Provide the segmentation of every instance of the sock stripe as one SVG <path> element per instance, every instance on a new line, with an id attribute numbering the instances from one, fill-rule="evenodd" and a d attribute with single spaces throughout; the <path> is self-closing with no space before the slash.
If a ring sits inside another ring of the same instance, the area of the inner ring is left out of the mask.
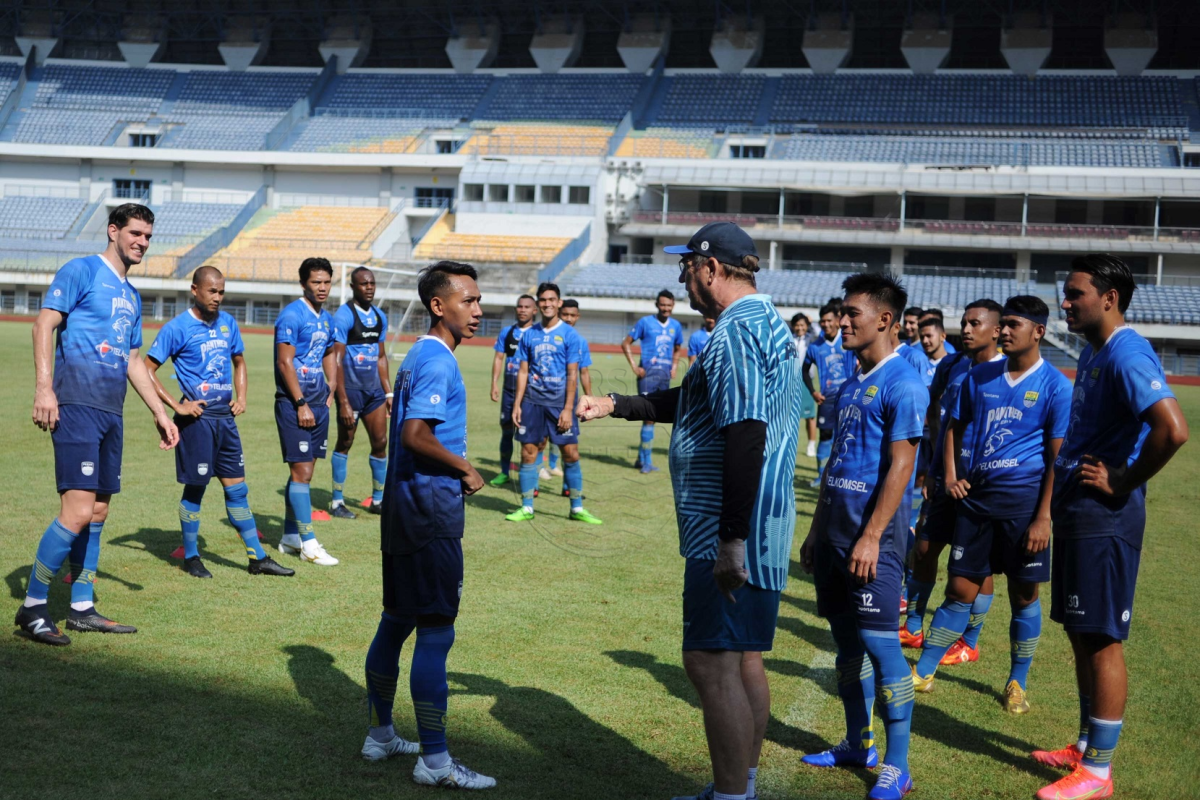
<path id="1" fill-rule="evenodd" d="M 39 581 L 48 584 L 52 581 L 57 571 L 52 570 L 40 560 L 35 559 L 34 566 L 35 575 Z"/>
<path id="2" fill-rule="evenodd" d="M 188 508 L 182 501 L 179 505 L 179 519 L 183 522 L 200 522 L 200 514 L 199 510 L 193 511 Z"/>
<path id="3" fill-rule="evenodd" d="M 232 521 L 245 521 L 253 519 L 253 513 L 248 506 L 243 507 L 227 506 L 227 513 Z"/>
<path id="4" fill-rule="evenodd" d="M 931 627 L 926 635 L 925 639 L 927 644 L 933 647 L 944 647 L 948 648 L 956 642 L 960 636 L 960 632 L 945 628 L 939 627 Z"/>

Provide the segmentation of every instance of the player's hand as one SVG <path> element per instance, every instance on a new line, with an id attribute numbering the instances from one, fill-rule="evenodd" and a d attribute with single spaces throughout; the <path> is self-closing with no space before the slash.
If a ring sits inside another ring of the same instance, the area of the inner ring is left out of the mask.
<path id="1" fill-rule="evenodd" d="M 173 449 L 179 443 L 179 433 L 177 427 L 165 412 L 155 416 L 154 420 L 160 436 L 160 449 L 165 451 Z"/>
<path id="2" fill-rule="evenodd" d="M 391 417 L 392 416 L 393 402 L 393 397 L 385 397 L 386 412 L 386 416 Z"/>
<path id="3" fill-rule="evenodd" d="M 345 403 L 340 403 L 338 407 L 338 413 L 339 419 L 343 427 L 348 428 L 354 428 L 357 422 L 357 419 L 354 412 L 350 407 L 349 401 Z"/>
<path id="4" fill-rule="evenodd" d="M 326 399 L 325 404 L 327 408 L 331 408 L 334 403 L 334 393 L 330 392 Z"/>
<path id="5" fill-rule="evenodd" d="M 236 417 L 244 413 L 246 408 L 246 404 L 245 400 L 239 397 L 239 398 L 231 403 L 230 407 L 232 415 Z"/>
<path id="6" fill-rule="evenodd" d="M 1026 555 L 1034 555 L 1043 551 L 1048 547 L 1052 529 L 1050 518 L 1035 517 L 1024 535 L 1024 551 Z"/>
<path id="7" fill-rule="evenodd" d="M 930 499 L 930 490 L 929 486 L 926 482 L 921 488 L 922 499 L 926 501 Z"/>
<path id="8" fill-rule="evenodd" d="M 561 411 L 557 421 L 557 428 L 560 433 L 565 433 L 571 430 L 573 423 L 573 416 L 571 408 L 567 407 Z"/>
<path id="9" fill-rule="evenodd" d="M 612 399 L 606 396 L 597 397 L 597 396 L 584 395 L 579 398 L 576 411 L 576 415 L 581 422 L 604 418 L 612 414 L 616 408 Z"/>
<path id="10" fill-rule="evenodd" d="M 1109 496 L 1115 496 L 1128 493 L 1128 489 L 1124 488 L 1123 481 L 1127 468 L 1108 465 L 1092 455 L 1084 455 L 1081 460 L 1079 471 L 1081 479 L 1081 485 L 1094 489 Z"/>
<path id="11" fill-rule="evenodd" d="M 468 464 L 468 471 L 461 479 L 462 488 L 464 495 L 472 495 L 481 489 L 484 484 L 484 480 L 473 465 Z"/>
<path id="12" fill-rule="evenodd" d="M 640 366 L 634 366 L 633 370 L 637 378 L 644 378 L 646 374 L 646 369 Z"/>
<path id="13" fill-rule="evenodd" d="M 521 426 L 522 412 L 520 404 L 514 403 L 510 417 L 515 428 L 520 428 Z"/>
<path id="14" fill-rule="evenodd" d="M 673 381 L 676 377 L 677 371 L 677 363 L 673 361 L 670 371 L 670 377 Z"/>
<path id="15" fill-rule="evenodd" d="M 800 564 L 805 573 L 811 574 L 813 571 L 816 538 L 814 534 L 811 530 L 802 544 L 800 552 Z"/>
<path id="16" fill-rule="evenodd" d="M 862 584 L 869 583 L 875 579 L 879 552 L 879 540 L 865 535 L 859 538 L 851 552 L 847 562 L 850 573 Z"/>
<path id="17" fill-rule="evenodd" d="M 962 500 L 966 498 L 970 490 L 971 486 L 968 480 L 964 478 L 959 479 L 947 484 L 945 488 L 946 494 L 956 500 Z"/>
<path id="18" fill-rule="evenodd" d="M 185 400 L 176 407 L 176 415 L 197 418 L 201 417 L 207 404 L 207 401 L 201 400 L 191 401 L 193 400 Z"/>
<path id="19" fill-rule="evenodd" d="M 818 405 L 825 404 L 825 395 L 818 391 L 813 393 L 814 400 Z"/>
<path id="20" fill-rule="evenodd" d="M 53 432 L 57 427 L 59 420 L 59 409 L 56 396 L 51 388 L 36 391 L 32 417 L 35 424 L 44 431 Z"/>
<path id="21" fill-rule="evenodd" d="M 297 409 L 297 422 L 300 428 L 311 428 L 315 427 L 315 417 L 310 407 L 307 404 Z"/>
<path id="22" fill-rule="evenodd" d="M 493 403 L 499 402 L 500 396 L 500 389 L 496 385 L 492 385 L 490 393 L 490 398 Z"/>
<path id="23" fill-rule="evenodd" d="M 732 603 L 737 603 L 732 592 L 745 584 L 748 579 L 748 572 L 745 567 L 745 540 L 735 540 L 727 541 L 723 540 L 719 543 L 717 558 L 713 569 L 714 578 L 725 599 Z"/>

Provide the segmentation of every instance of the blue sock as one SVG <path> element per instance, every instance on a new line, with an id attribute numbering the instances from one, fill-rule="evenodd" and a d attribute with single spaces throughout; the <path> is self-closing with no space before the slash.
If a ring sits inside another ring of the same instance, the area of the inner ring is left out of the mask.
<path id="1" fill-rule="evenodd" d="M 652 444 L 654 437 L 655 427 L 653 423 L 644 423 L 641 429 L 639 458 L 643 466 L 650 466 L 652 462 Z"/>
<path id="2" fill-rule="evenodd" d="M 925 678 L 933 676 L 942 658 L 948 650 L 963 633 L 969 622 L 971 605 L 946 599 L 935 613 L 924 642 L 924 647 L 916 667 L 917 674 Z"/>
<path id="3" fill-rule="evenodd" d="M 1035 600 L 1029 606 L 1013 611 L 1010 626 L 1011 664 L 1009 680 L 1016 680 L 1022 688 L 1026 688 L 1030 666 L 1040 638 L 1042 620 L 1040 600 Z"/>
<path id="4" fill-rule="evenodd" d="M 526 464 L 522 463 L 520 467 L 519 476 L 519 484 L 522 495 L 522 502 L 524 507 L 532 510 L 534 506 L 534 492 L 538 486 L 538 467 L 537 463 Z"/>
<path id="5" fill-rule="evenodd" d="M 283 532 L 285 536 L 292 535 L 299 535 L 298 527 L 294 509 L 291 500 L 291 492 L 292 482 L 290 477 L 285 485 L 285 491 L 284 495 L 285 503 L 285 511 L 283 527 Z"/>
<path id="6" fill-rule="evenodd" d="M 335 451 L 330 457 L 330 461 L 332 470 L 332 500 L 334 504 L 344 503 L 344 486 L 348 471 L 348 454 L 339 453 Z"/>
<path id="7" fill-rule="evenodd" d="M 500 453 L 500 469 L 503 474 L 506 474 L 513 469 L 512 459 L 514 448 L 513 438 L 514 430 L 512 427 L 501 427 Z"/>
<path id="8" fill-rule="evenodd" d="M 1081 752 L 1085 750 L 1089 735 L 1090 719 L 1090 697 L 1079 693 L 1080 718 L 1078 740 L 1077 744 L 1082 744 L 1083 746 L 1079 748 Z"/>
<path id="9" fill-rule="evenodd" d="M 923 621 L 926 613 L 928 601 L 936 583 L 910 579 L 907 584 L 907 599 L 906 628 L 909 633 L 915 635 L 923 629 Z"/>
<path id="10" fill-rule="evenodd" d="M 910 529 L 915 529 L 919 520 L 923 499 L 922 493 L 920 488 L 914 489 L 910 515 Z M 909 549 L 911 552 L 913 539 L 910 539 L 910 544 Z"/>
<path id="11" fill-rule="evenodd" d="M 202 499 L 204 495 L 206 487 L 202 485 L 185 485 L 179 507 L 179 513 L 185 558 L 190 558 L 198 556 L 198 536 L 200 525 L 200 512 Z"/>
<path id="12" fill-rule="evenodd" d="M 822 474 L 832 452 L 832 439 L 826 439 L 819 441 L 817 449 L 817 467 L 818 475 Z"/>
<path id="13" fill-rule="evenodd" d="M 368 458 L 372 476 L 372 505 L 382 502 L 387 470 L 387 459 L 384 457 L 377 457 L 371 456 Z"/>
<path id="14" fill-rule="evenodd" d="M 876 695 L 882 699 L 881 715 L 884 721 L 887 740 L 887 749 L 882 762 L 908 772 L 909 739 L 915 692 L 911 671 L 903 655 L 899 639 L 895 631 L 880 631 L 859 629 L 859 634 L 874 669 L 877 684 Z"/>
<path id="15" fill-rule="evenodd" d="M 295 524 L 302 541 L 308 541 L 315 538 L 312 521 L 312 510 L 309 484 L 290 481 L 287 494 L 295 517 Z"/>
<path id="16" fill-rule="evenodd" d="M 969 624 L 963 635 L 964 642 L 973 649 L 977 647 L 983 624 L 993 601 L 993 595 L 979 593 L 972 605 Z"/>
<path id="17" fill-rule="evenodd" d="M 875 698 L 873 669 L 858 632 L 857 625 L 852 616 L 843 614 L 830 617 L 829 623 L 837 648 L 835 663 L 838 694 L 844 706 L 847 742 L 861 749 L 868 749 L 874 745 L 872 715 Z"/>
<path id="18" fill-rule="evenodd" d="M 412 622 L 383 612 L 374 638 L 367 653 L 365 669 L 369 712 L 369 726 L 374 727 L 385 727 L 392 724 L 392 713 L 399 672 L 399 657 L 404 643 L 414 628 Z"/>
<path id="19" fill-rule="evenodd" d="M 248 488 L 244 481 L 224 488 L 225 503 L 228 519 L 242 539 L 249 559 L 254 560 L 265 559 L 266 555 L 258 538 L 256 523 L 248 502 Z"/>
<path id="20" fill-rule="evenodd" d="M 582 486 L 583 482 L 581 465 L 580 461 L 568 462 L 564 461 L 564 476 L 567 486 L 570 490 L 570 505 L 572 510 L 582 508 L 583 503 L 582 490 Z"/>
<path id="21" fill-rule="evenodd" d="M 539 471 L 543 468 L 544 462 L 544 452 L 539 451 L 535 464 L 537 471 Z"/>
<path id="22" fill-rule="evenodd" d="M 45 601 L 48 597 L 49 585 L 68 556 L 72 545 L 78 535 L 63 526 L 56 518 L 48 527 L 40 539 L 31 573 L 27 594 L 31 598 Z"/>
<path id="23" fill-rule="evenodd" d="M 558 446 L 551 443 L 549 447 L 549 468 L 552 470 L 556 469 L 558 465 L 560 452 Z"/>
<path id="24" fill-rule="evenodd" d="M 89 525 L 88 536 L 79 535 L 72 544 L 69 557 L 72 577 L 71 604 L 94 601 L 94 584 L 96 579 L 104 522 L 94 522 Z"/>
<path id="25" fill-rule="evenodd" d="M 455 638 L 454 625 L 447 625 L 442 627 L 418 628 L 410 674 L 410 690 L 417 722 L 422 754 L 434 754 L 448 751 L 445 726 L 448 695 L 446 660 Z"/>
<path id="26" fill-rule="evenodd" d="M 1111 721 L 1090 717 L 1089 722 L 1088 744 L 1082 759 L 1083 766 L 1094 773 L 1107 777 L 1114 752 L 1117 746 L 1123 722 L 1122 720 Z"/>

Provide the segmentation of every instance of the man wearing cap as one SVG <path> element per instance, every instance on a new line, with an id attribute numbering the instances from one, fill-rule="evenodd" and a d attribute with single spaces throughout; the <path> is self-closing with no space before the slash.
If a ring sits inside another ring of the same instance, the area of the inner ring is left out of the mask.
<path id="1" fill-rule="evenodd" d="M 683 596 L 683 651 L 685 668 L 700 697 L 715 779 L 698 798 L 736 800 L 754 795 L 757 763 L 769 715 L 769 691 L 761 654 L 772 647 L 780 594 L 786 585 L 795 520 L 795 501 L 792 483 L 799 436 L 801 361 L 787 324 L 775 309 L 769 296 L 756 292 L 757 251 L 751 238 L 733 223 L 717 222 L 702 227 L 686 245 L 665 248 L 680 257 L 680 282 L 685 284 L 692 308 L 717 320 L 709 342 L 679 387 L 636 396 L 581 397 L 577 411 L 581 422 L 610 416 L 632 420 L 674 423 L 669 453 L 682 556 L 686 559 Z"/>

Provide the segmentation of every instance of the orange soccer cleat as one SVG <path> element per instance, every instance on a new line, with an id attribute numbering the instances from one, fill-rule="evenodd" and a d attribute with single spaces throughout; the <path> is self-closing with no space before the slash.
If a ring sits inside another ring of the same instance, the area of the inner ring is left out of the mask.
<path id="1" fill-rule="evenodd" d="M 911 633 L 904 627 L 900 627 L 899 636 L 902 647 L 916 649 L 922 649 L 924 642 L 923 630 L 916 633 Z"/>
<path id="2" fill-rule="evenodd" d="M 1073 743 L 1059 750 L 1051 751 L 1034 750 L 1031 756 L 1034 760 L 1048 766 L 1073 769 L 1081 763 L 1082 754 Z"/>
<path id="3" fill-rule="evenodd" d="M 979 657 L 979 649 L 970 647 L 965 642 L 961 637 L 948 650 L 939 663 L 942 666 L 946 666 L 978 661 Z"/>
<path id="4" fill-rule="evenodd" d="M 1098 800 L 1111 797 L 1113 793 L 1113 786 L 1111 774 L 1106 778 L 1098 777 L 1081 764 L 1069 775 L 1039 790 L 1035 796 L 1040 800 Z"/>

